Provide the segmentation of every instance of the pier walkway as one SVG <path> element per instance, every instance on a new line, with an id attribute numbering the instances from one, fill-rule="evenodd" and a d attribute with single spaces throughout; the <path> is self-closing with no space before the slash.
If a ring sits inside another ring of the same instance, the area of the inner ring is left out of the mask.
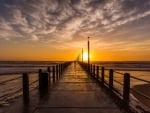
<path id="1" fill-rule="evenodd" d="M 51 87 L 49 87 L 49 90 L 47 94 L 42 98 L 39 101 L 32 113 L 110 113 L 108 112 L 115 113 L 121 113 L 121 111 L 119 109 L 113 102 L 105 93 L 102 88 L 101 89 L 97 83 L 93 80 L 87 74 L 82 68 L 79 64 L 73 63 L 72 64 L 68 66 L 68 67 L 64 73 L 63 77 Z"/>
<path id="2" fill-rule="evenodd" d="M 41 96 L 39 90 L 34 90 L 30 93 L 29 98 L 30 96 L 30 101 L 28 105 L 25 105 L 23 100 L 22 97 L 18 98 L 16 98 L 15 102 L 8 107 L 7 106 L 2 109 L 0 107 L 0 113 L 121 113 L 120 109 L 119 108 L 105 92 L 105 89 L 100 87 L 98 83 L 90 77 L 82 67 L 77 63 L 71 63 L 65 70 L 62 77 L 54 83 L 50 83 L 48 89 L 45 94 Z"/>

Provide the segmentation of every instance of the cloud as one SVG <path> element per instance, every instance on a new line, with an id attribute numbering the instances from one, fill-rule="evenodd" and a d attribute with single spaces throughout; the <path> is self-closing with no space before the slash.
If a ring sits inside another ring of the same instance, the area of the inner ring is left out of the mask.
<path id="1" fill-rule="evenodd" d="M 134 21 L 145 17 L 150 15 L 150 11 L 146 11 L 148 12 L 145 12 L 141 14 L 137 14 L 133 16 L 129 16 L 126 20 L 126 18 L 121 20 L 119 20 L 111 24 L 105 26 L 104 28 L 108 30 L 109 31 L 107 32 L 112 31 L 117 27 L 128 23 Z"/>
<path id="2" fill-rule="evenodd" d="M 126 26 L 136 21 L 142 22 L 141 23 L 139 26 L 143 26 L 142 19 L 149 21 L 145 19 L 150 16 L 150 5 L 149 0 L 10 0 L 12 1 L 6 0 L 2 0 L 0 3 L 0 10 L 2 11 L 0 15 L 0 33 L 1 31 L 0 38 L 7 39 L 15 40 L 20 37 L 20 41 L 23 40 L 34 41 L 43 43 L 47 42 L 52 43 L 52 42 L 65 43 L 71 41 L 78 40 L 78 38 L 84 38 L 88 36 L 95 37 L 94 40 L 100 41 L 104 40 L 108 41 L 115 38 L 111 36 L 111 32 L 115 36 L 116 30 L 121 29 Z M 116 40 L 122 40 L 126 41 L 127 40 L 120 37 L 116 37 Z M 135 24 L 133 25 L 135 29 L 137 29 Z M 119 30 L 121 34 L 124 32 Z M 80 39 L 81 42 L 84 39 Z M 145 27 L 149 25 L 144 25 Z M 148 38 L 146 37 L 145 41 Z"/>
<path id="3" fill-rule="evenodd" d="M 38 41 L 39 39 L 36 35 L 32 35 L 31 38 L 32 41 Z"/>

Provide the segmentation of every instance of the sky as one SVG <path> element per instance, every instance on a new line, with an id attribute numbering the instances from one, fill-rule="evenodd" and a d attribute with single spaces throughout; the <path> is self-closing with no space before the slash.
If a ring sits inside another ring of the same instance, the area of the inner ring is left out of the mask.
<path id="1" fill-rule="evenodd" d="M 87 37 L 90 37 L 90 51 L 92 60 L 113 61 L 141 61 L 145 60 L 150 61 L 150 0 L 0 0 L 0 60 L 74 60 L 80 53 L 81 55 L 82 48 L 87 52 Z"/>

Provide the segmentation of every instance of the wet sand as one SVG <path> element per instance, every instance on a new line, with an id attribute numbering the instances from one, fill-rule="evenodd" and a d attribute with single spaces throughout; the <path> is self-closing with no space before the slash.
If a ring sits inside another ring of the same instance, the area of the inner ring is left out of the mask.
<path id="1" fill-rule="evenodd" d="M 150 84 L 143 84 L 141 85 L 137 85 L 132 88 L 136 90 L 148 97 L 150 97 Z M 150 108 L 150 99 L 146 98 L 141 95 L 138 94 L 134 92 L 132 92 L 135 97 L 145 105 Z"/>

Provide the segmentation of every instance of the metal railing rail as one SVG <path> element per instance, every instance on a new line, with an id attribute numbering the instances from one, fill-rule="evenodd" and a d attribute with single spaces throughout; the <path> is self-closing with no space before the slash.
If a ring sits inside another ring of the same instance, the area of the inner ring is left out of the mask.
<path id="1" fill-rule="evenodd" d="M 0 85 L 2 85 L 8 82 L 12 81 L 23 78 L 21 77 L 18 77 L 10 79 L 0 82 Z"/>
<path id="2" fill-rule="evenodd" d="M 122 105 L 126 107 L 124 108 L 129 108 L 131 107 L 127 107 L 131 101 L 129 100 L 133 98 L 130 98 L 130 91 L 134 92 L 138 95 L 142 96 L 147 99 L 150 100 L 150 96 L 143 94 L 143 93 L 132 88 L 130 88 L 130 81 L 131 83 L 130 79 L 133 79 L 141 81 L 145 83 L 150 84 L 150 81 L 146 80 L 136 77 L 132 76 L 128 73 L 119 72 L 114 69 L 108 69 L 102 66 L 97 65 L 93 64 L 90 64 L 90 70 L 87 70 L 87 66 L 87 64 L 82 62 L 79 62 L 82 67 L 88 71 L 86 72 L 90 73 L 91 76 L 98 82 L 102 85 L 106 86 L 109 90 L 109 91 L 113 93 L 114 92 L 122 96 L 121 97 L 121 98 L 119 97 L 124 105 Z M 124 92 L 120 93 L 118 88 L 118 90 L 117 91 L 117 87 L 114 87 L 113 82 L 114 82 L 122 86 L 122 91 Z M 123 82 L 118 81 L 120 80 L 115 80 L 114 78 L 115 74 L 119 74 L 121 78 L 122 76 L 123 78 Z M 105 74 L 105 70 L 109 71 L 109 75 L 107 75 Z M 105 77 L 107 77 L 108 81 L 106 83 Z M 100 69 L 98 70 L 95 69 Z"/>
<path id="3" fill-rule="evenodd" d="M 48 87 L 51 81 L 55 82 L 61 78 L 65 70 L 71 62 L 64 62 L 62 63 L 58 63 L 54 65 L 48 66 L 47 70 L 43 70 L 39 69 L 39 71 L 25 72 L 8 73 L 1 73 L 0 75 L 5 76 L 5 75 L 9 76 L 10 75 L 19 74 L 20 76 L 20 74 L 23 76 L 13 78 L 11 79 L 6 80 L 1 82 L 0 85 L 2 85 L 6 83 L 8 83 L 15 80 L 23 78 L 22 79 L 22 84 L 21 88 L 18 89 L 13 92 L 10 93 L 10 94 L 2 96 L 0 98 L 2 98 L 6 96 L 8 97 L 13 95 L 19 92 L 22 92 L 23 97 L 23 101 L 25 105 L 28 105 L 29 103 L 29 92 L 31 91 L 29 86 L 31 86 L 38 82 L 38 86 L 34 88 L 39 88 L 40 94 L 44 93 L 45 88 L 49 88 Z M 37 73 L 38 77 L 38 79 L 33 81 L 34 82 L 29 83 L 29 74 L 35 74 L 33 73 Z"/>

